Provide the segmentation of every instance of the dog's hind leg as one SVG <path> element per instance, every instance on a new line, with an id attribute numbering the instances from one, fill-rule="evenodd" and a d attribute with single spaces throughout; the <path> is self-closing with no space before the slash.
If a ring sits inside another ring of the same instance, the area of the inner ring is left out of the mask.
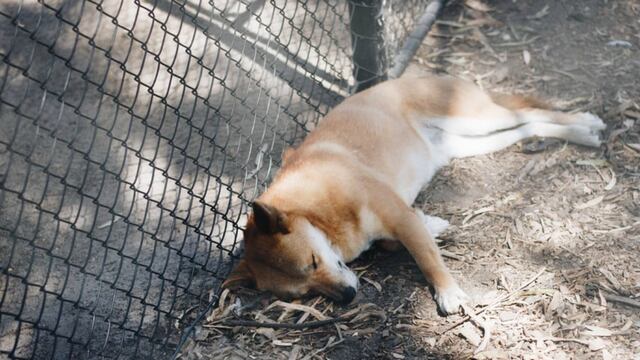
<path id="1" fill-rule="evenodd" d="M 538 100 L 520 95 L 487 94 L 473 84 L 462 81 L 456 81 L 456 87 L 459 94 L 446 115 L 439 115 L 429 114 L 427 109 L 418 108 L 418 112 L 423 111 L 425 115 L 416 118 L 421 127 L 441 130 L 447 133 L 464 136 L 481 136 L 518 127 L 530 123 L 551 123 L 565 125 L 578 125 L 587 127 L 595 131 L 603 130 L 606 126 L 601 119 L 590 113 L 579 113 L 573 114 L 557 111 L 552 111 L 549 106 Z"/>
<path id="2" fill-rule="evenodd" d="M 572 114 L 564 112 L 533 108 L 527 108 L 513 111 L 491 103 L 475 115 L 467 117 L 455 116 L 443 118 L 434 118 L 423 121 L 423 126 L 432 129 L 441 130 L 450 134 L 465 136 L 482 136 L 491 134 L 497 132 L 512 129 L 526 124 L 537 123 L 547 123 L 571 126 L 582 126 L 588 128 L 594 132 L 604 130 L 606 126 L 602 120 L 597 116 L 593 114 L 584 112 Z"/>
<path id="3" fill-rule="evenodd" d="M 593 147 L 598 147 L 601 143 L 598 131 L 581 125 L 562 125 L 551 123 L 534 122 L 512 129 L 499 132 L 484 136 L 463 136 L 439 131 L 438 134 L 432 134 L 429 136 L 436 149 L 447 155 L 451 158 L 457 158 L 485 154 L 497 151 L 505 148 L 521 140 L 534 136 L 560 138 L 576 144 Z"/>
<path id="4" fill-rule="evenodd" d="M 512 123 L 521 125 L 501 130 L 495 130 L 506 123 L 504 119 L 495 123 L 486 118 L 470 119 L 457 118 L 451 119 L 443 119 L 439 127 L 426 126 L 423 130 L 436 151 L 444 155 L 448 158 L 457 158 L 490 153 L 503 149 L 521 140 L 534 136 L 559 138 L 577 144 L 593 147 L 597 147 L 601 144 L 600 133 L 605 127 L 604 122 L 596 116 L 588 113 L 571 114 L 539 109 L 527 109 L 512 111 L 504 109 L 508 112 L 503 115 L 512 117 Z M 486 124 L 483 131 L 481 124 Z M 485 116 L 479 113 L 479 117 Z"/>

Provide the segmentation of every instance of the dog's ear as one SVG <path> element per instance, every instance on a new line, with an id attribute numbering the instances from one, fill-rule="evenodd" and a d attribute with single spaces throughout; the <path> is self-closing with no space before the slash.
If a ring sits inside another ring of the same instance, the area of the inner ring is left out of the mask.
<path id="1" fill-rule="evenodd" d="M 232 271 L 226 280 L 223 282 L 222 287 L 224 289 L 236 289 L 242 287 L 251 288 L 255 288 L 255 279 L 253 274 L 250 270 L 246 263 L 245 259 L 241 259 L 237 265 Z"/>
<path id="2" fill-rule="evenodd" d="M 257 201 L 253 203 L 253 208 L 254 220 L 258 230 L 264 234 L 271 235 L 280 233 L 285 234 L 290 233 L 286 224 L 286 215 L 274 207 Z"/>

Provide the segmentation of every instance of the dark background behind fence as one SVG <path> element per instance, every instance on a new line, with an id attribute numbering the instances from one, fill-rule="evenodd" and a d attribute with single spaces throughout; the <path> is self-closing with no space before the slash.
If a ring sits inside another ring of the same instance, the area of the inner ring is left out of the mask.
<path id="1" fill-rule="evenodd" d="M 170 358 L 186 329 L 215 302 L 221 282 L 229 271 L 239 243 L 248 205 L 264 188 L 277 167 L 283 149 L 299 141 L 327 111 L 357 87 L 353 74 L 367 86 L 383 78 L 403 40 L 426 7 L 426 1 L 274 1 L 258 0 L 182 1 L 4 0 L 0 6 L 0 354 L 14 358 Z M 360 46 L 379 55 L 352 60 L 353 49 Z M 351 19 L 368 13 L 376 23 L 360 23 L 350 32 Z"/>

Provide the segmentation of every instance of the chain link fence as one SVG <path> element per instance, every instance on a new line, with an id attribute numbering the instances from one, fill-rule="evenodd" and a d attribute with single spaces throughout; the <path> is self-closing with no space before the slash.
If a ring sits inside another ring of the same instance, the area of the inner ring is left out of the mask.
<path id="1" fill-rule="evenodd" d="M 0 356 L 12 358 L 170 358 L 198 320 L 216 301 L 220 286 L 236 257 L 249 202 L 265 188 L 278 165 L 283 149 L 299 141 L 329 109 L 351 92 L 383 80 L 402 44 L 427 7 L 427 1 L 329 0 L 215 0 L 211 1 L 182 0 L 2 0 L 0 10 Z"/>

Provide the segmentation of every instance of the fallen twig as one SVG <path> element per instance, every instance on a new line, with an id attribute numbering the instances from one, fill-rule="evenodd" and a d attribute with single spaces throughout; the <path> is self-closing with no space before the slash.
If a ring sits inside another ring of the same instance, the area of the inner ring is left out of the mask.
<path id="1" fill-rule="evenodd" d="M 248 320 L 234 320 L 232 319 L 221 322 L 222 325 L 231 326 L 253 327 L 260 328 L 285 329 L 301 330 L 304 329 L 309 329 L 316 328 L 340 322 L 347 321 L 349 318 L 341 317 L 337 317 L 324 320 L 312 321 L 300 324 L 290 323 L 274 323 L 260 322 Z"/>
<path id="2" fill-rule="evenodd" d="M 611 229 L 596 229 L 592 230 L 593 233 L 602 234 L 606 234 L 621 231 L 625 231 L 633 228 L 636 226 L 640 225 L 640 222 L 636 222 L 630 225 Z"/>
<path id="3" fill-rule="evenodd" d="M 536 338 L 523 338 L 524 341 L 536 342 L 540 340 L 542 341 L 561 342 L 571 342 L 581 344 L 586 346 L 590 346 L 589 342 L 585 340 L 578 339 L 572 338 L 547 337 L 546 337 L 538 339 Z"/>
<path id="4" fill-rule="evenodd" d="M 463 304 L 463 309 L 472 321 L 474 323 L 483 330 L 483 336 L 482 340 L 478 345 L 473 354 L 477 354 L 481 352 L 485 349 L 489 342 L 491 337 L 491 333 L 492 327 L 489 323 L 484 321 L 478 317 L 474 310 L 467 306 Z"/>
<path id="5" fill-rule="evenodd" d="M 486 323 L 484 323 L 483 328 L 484 335 L 482 341 L 478 346 L 474 352 L 474 354 L 478 354 L 485 350 L 491 338 L 492 332 L 492 325 L 490 325 Z"/>
<path id="6" fill-rule="evenodd" d="M 327 320 L 327 316 L 326 316 L 316 309 L 312 307 L 305 305 L 285 302 L 278 300 L 268 306 L 265 310 L 268 310 L 276 306 L 281 307 L 289 311 L 299 311 L 311 314 L 313 316 L 319 320 Z"/>
<path id="7" fill-rule="evenodd" d="M 611 294 L 605 293 L 607 292 L 602 292 L 605 299 L 610 302 L 615 302 L 619 303 L 638 308 L 640 308 L 640 301 L 632 299 L 627 297 Z"/>
<path id="8" fill-rule="evenodd" d="M 511 47 L 524 46 L 530 44 L 534 42 L 540 38 L 540 36 L 535 36 L 527 40 L 514 42 L 508 42 L 495 44 L 494 46 L 499 47 Z"/>
<path id="9" fill-rule="evenodd" d="M 450 252 L 444 249 L 440 249 L 440 252 L 443 257 L 445 257 L 460 261 L 462 261 L 465 259 L 464 257 L 452 252 Z"/>

